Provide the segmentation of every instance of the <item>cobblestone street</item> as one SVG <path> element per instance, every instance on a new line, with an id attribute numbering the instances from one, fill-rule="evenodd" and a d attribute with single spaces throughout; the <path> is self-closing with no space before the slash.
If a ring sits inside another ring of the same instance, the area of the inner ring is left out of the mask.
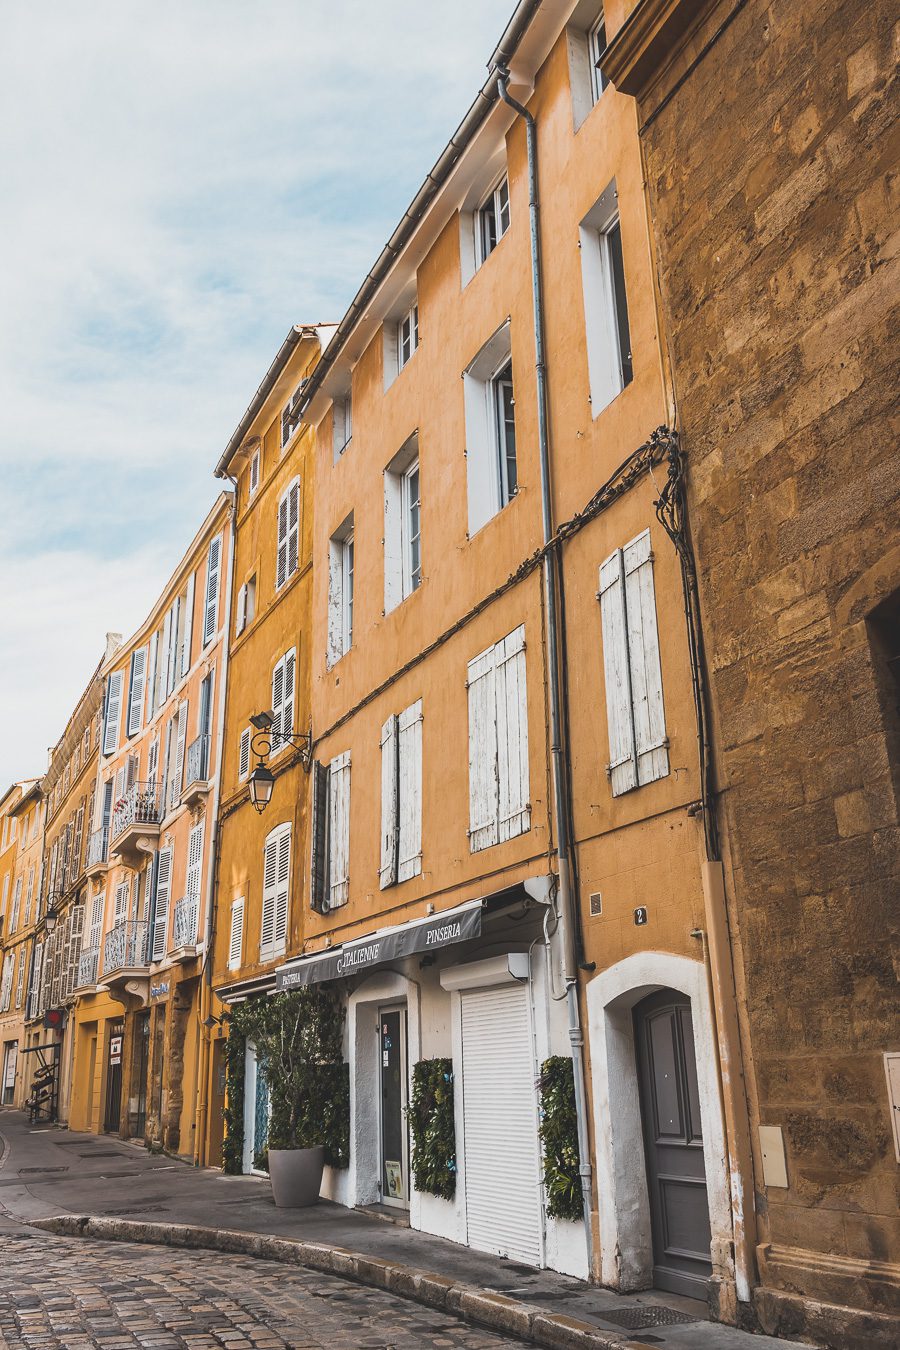
<path id="1" fill-rule="evenodd" d="M 470 1327 L 455 1318 L 337 1278 L 262 1260 L 131 1244 L 113 1244 L 13 1233 L 0 1238 L 0 1347 L 27 1347 L 31 1350 L 86 1350 L 94 1346 L 115 1350 L 136 1346 L 162 1350 L 189 1347 L 193 1350 L 277 1350 L 281 1347 L 340 1350 L 424 1350 L 425 1346 L 485 1350 L 524 1343 Z"/>

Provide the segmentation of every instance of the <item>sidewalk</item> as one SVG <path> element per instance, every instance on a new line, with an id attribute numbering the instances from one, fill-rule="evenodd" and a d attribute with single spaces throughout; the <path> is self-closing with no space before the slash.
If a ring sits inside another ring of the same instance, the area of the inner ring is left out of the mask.
<path id="1" fill-rule="evenodd" d="M 141 1221 L 161 1225 L 192 1225 L 247 1234 L 264 1234 L 332 1247 L 492 1293 L 541 1309 L 547 1314 L 591 1324 L 618 1346 L 659 1346 L 663 1350 L 784 1350 L 786 1342 L 707 1322 L 705 1306 L 685 1298 L 651 1291 L 624 1297 L 550 1271 L 538 1271 L 458 1245 L 371 1215 L 324 1202 L 309 1210 L 279 1210 L 273 1204 L 268 1180 L 249 1177 L 224 1177 L 219 1171 L 195 1168 L 114 1137 L 79 1134 L 48 1126 L 30 1127 L 23 1113 L 0 1111 L 4 1156 L 0 1168 L 0 1205 L 10 1219 L 26 1224 L 66 1215 Z"/>

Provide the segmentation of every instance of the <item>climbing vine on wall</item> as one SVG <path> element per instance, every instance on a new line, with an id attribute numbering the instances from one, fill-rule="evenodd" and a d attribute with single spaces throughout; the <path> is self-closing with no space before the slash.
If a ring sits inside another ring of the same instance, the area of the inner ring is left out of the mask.
<path id="1" fill-rule="evenodd" d="M 412 1167 L 417 1191 L 430 1193 L 448 1200 L 454 1199 L 456 1185 L 456 1157 L 452 1059 L 436 1058 L 420 1061 L 414 1066 L 412 1094 L 408 1115 L 412 1140 Z"/>
<path id="2" fill-rule="evenodd" d="M 237 1175 L 243 1171 L 246 1041 L 245 1036 L 235 1029 L 236 1015 L 232 1015 L 229 1037 L 223 1044 L 226 1079 L 226 1099 L 223 1113 L 225 1128 L 223 1147 L 223 1168 L 226 1174 Z"/>
<path id="3" fill-rule="evenodd" d="M 583 1219 L 583 1202 L 579 1164 L 578 1138 L 573 1066 L 571 1058 L 555 1056 L 544 1061 L 540 1078 L 541 1112 L 540 1134 L 544 1161 L 544 1179 L 547 1201 L 547 1212 L 551 1217 L 576 1221 Z"/>

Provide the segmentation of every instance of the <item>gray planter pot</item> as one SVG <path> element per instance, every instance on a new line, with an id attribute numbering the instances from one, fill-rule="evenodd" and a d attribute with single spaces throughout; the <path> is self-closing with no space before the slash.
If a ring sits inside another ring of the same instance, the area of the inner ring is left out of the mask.
<path id="1" fill-rule="evenodd" d="M 324 1145 L 306 1149 L 276 1150 L 270 1148 L 268 1152 L 269 1172 L 275 1205 L 279 1207 L 292 1208 L 308 1207 L 314 1205 L 319 1199 L 325 1159 Z"/>

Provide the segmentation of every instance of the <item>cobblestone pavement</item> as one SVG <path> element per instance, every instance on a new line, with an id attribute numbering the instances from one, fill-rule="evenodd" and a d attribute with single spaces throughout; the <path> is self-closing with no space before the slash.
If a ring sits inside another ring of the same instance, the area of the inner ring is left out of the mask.
<path id="1" fill-rule="evenodd" d="M 86 1350 L 90 1347 L 118 1350 L 139 1346 L 147 1350 L 215 1350 L 280 1350 L 281 1346 L 305 1350 L 425 1350 L 432 1347 L 467 1350 L 499 1350 L 525 1343 L 470 1327 L 455 1318 L 337 1278 L 263 1260 L 200 1251 L 184 1252 L 135 1244 L 106 1243 L 16 1233 L 0 1236 L 0 1350 Z"/>

